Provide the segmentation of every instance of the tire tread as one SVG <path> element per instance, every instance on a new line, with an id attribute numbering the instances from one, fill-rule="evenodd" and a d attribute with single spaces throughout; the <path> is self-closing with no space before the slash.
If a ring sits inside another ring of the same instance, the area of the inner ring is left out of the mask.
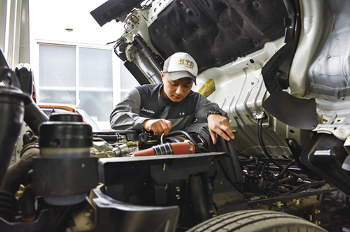
<path id="1" fill-rule="evenodd" d="M 254 232 L 266 231 L 283 232 L 322 232 L 327 231 L 318 226 L 301 218 L 295 216 L 280 212 L 263 210 L 242 210 L 221 215 L 201 223 L 186 232 L 204 232 L 202 231 L 211 232 L 241 232 L 245 231 Z"/>

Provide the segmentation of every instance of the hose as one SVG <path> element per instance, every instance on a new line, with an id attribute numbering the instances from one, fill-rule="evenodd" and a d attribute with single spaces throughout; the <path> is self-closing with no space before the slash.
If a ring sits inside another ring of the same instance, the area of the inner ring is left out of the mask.
<path id="1" fill-rule="evenodd" d="M 282 172 L 284 168 L 284 167 L 275 160 L 273 158 L 268 152 L 263 141 L 262 132 L 262 120 L 264 119 L 258 119 L 257 122 L 257 134 L 260 145 L 263 151 L 270 161 L 275 164 L 279 167 Z M 311 179 L 302 175 L 300 175 L 291 171 L 287 169 L 286 171 L 287 171 L 291 174 L 299 178 L 309 181 L 315 182 L 316 180 Z"/>
<path id="2" fill-rule="evenodd" d="M 167 143 L 155 146 L 154 146 L 150 148 L 135 152 L 133 156 L 146 156 L 165 155 L 169 154 L 168 155 L 172 154 L 176 155 L 183 154 L 194 154 L 195 152 L 195 147 L 193 143 L 189 141 L 188 142 L 172 143 Z"/>

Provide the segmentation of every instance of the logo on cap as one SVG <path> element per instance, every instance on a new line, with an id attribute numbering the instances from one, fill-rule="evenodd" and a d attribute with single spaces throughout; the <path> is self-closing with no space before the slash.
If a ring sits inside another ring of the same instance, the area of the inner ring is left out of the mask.
<path id="1" fill-rule="evenodd" d="M 193 70 L 194 66 L 194 63 L 192 61 L 185 59 L 180 59 L 179 61 L 179 65 L 184 65 L 185 68 L 189 68 Z"/>

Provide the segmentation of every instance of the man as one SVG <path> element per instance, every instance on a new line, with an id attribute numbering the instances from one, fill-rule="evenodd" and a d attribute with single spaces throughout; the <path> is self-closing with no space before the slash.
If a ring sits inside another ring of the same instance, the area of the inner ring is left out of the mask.
<path id="1" fill-rule="evenodd" d="M 208 127 L 214 144 L 216 144 L 216 133 L 228 141 L 234 137 L 225 112 L 215 103 L 211 102 L 202 95 L 191 90 L 193 83 L 196 83 L 196 77 L 198 72 L 198 68 L 194 59 L 188 53 L 178 52 L 169 57 L 164 63 L 163 70 L 161 73 L 163 83 L 139 86 L 129 92 L 115 108 L 111 114 L 110 119 L 111 129 L 136 129 L 142 131 L 153 131 L 155 135 L 159 136 L 162 134 L 167 135 L 172 130 L 183 130 L 192 123 L 196 118 L 198 122 L 208 122 Z"/>

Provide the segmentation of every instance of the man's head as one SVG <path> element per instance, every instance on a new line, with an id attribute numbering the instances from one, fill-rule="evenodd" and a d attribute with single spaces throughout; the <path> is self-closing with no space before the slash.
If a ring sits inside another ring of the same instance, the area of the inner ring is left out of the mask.
<path id="1" fill-rule="evenodd" d="M 198 67 L 196 61 L 187 53 L 181 52 L 177 52 L 170 56 L 164 63 L 163 67 L 163 71 L 164 73 L 168 73 L 169 78 L 174 81 L 178 80 L 179 79 L 189 77 L 196 83 L 196 77 L 198 73 Z"/>
<path id="2" fill-rule="evenodd" d="M 169 99 L 174 102 L 179 102 L 183 100 L 187 96 L 191 90 L 193 84 L 196 80 L 196 77 L 198 72 L 198 68 L 196 63 L 194 59 L 187 53 L 180 52 L 174 54 L 168 58 L 165 62 L 163 67 L 163 71 L 161 72 L 163 81 L 163 88 L 161 94 L 164 97 Z"/>

